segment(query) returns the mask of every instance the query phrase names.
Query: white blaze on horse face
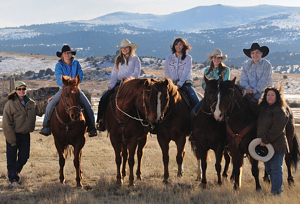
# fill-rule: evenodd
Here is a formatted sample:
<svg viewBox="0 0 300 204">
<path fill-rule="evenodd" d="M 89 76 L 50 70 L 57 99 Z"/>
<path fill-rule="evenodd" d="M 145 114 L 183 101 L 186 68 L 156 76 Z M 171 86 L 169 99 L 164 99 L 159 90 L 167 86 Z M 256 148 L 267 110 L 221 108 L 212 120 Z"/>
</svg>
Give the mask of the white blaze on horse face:
<svg viewBox="0 0 300 204">
<path fill-rule="evenodd" d="M 160 95 L 161 97 L 161 92 L 158 92 L 157 99 L 157 119 L 156 119 L 158 122 L 161 116 L 161 102 Z"/>
<path fill-rule="evenodd" d="M 216 108 L 214 112 L 214 116 L 217 121 L 221 121 L 223 117 L 222 115 L 221 117 L 221 112 L 219 108 L 220 102 L 220 93 L 218 93 L 218 97 L 216 98 L 218 98 Z"/>
</svg>

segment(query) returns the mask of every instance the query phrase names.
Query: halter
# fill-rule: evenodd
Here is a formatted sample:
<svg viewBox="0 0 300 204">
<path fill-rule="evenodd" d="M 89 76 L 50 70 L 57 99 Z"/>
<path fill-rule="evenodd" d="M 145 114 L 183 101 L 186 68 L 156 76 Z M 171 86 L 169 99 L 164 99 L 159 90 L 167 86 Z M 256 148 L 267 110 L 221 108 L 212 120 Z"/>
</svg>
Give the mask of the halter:
<svg viewBox="0 0 300 204">
<path fill-rule="evenodd" d="M 73 106 L 69 107 L 69 105 L 65 102 L 63 98 L 66 97 L 65 94 L 65 92 L 62 97 L 60 97 L 61 100 L 64 105 L 64 108 L 67 114 L 69 114 L 69 112 L 72 108 L 76 108 L 78 109 L 80 113 L 84 110 L 83 109 L 80 105 L 76 106 Z M 72 88 L 71 86 L 67 86 L 63 88 L 63 90 L 68 88 Z M 73 93 L 73 89 L 71 92 Z"/>
</svg>

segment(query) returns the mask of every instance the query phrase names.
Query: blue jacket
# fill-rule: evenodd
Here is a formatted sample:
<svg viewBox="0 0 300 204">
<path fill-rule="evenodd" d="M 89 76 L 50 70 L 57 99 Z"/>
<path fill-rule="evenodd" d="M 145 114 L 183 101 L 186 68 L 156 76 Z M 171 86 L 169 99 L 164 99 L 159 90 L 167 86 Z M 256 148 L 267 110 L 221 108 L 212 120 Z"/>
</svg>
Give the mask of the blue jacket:
<svg viewBox="0 0 300 204">
<path fill-rule="evenodd" d="M 78 73 L 80 77 L 80 83 L 83 79 L 83 72 L 80 63 L 76 60 L 73 59 L 71 65 L 69 66 L 67 65 L 60 59 L 56 65 L 55 68 L 55 75 L 57 80 L 57 84 L 62 87 L 63 87 L 63 83 L 61 77 L 63 75 L 69 76 L 72 78 L 74 78 Z"/>
</svg>

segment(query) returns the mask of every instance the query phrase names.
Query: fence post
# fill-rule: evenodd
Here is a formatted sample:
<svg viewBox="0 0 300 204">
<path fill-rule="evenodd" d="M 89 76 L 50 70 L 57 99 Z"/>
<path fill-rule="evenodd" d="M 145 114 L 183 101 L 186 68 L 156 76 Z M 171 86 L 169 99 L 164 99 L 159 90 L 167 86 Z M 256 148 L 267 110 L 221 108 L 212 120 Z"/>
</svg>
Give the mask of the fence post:
<svg viewBox="0 0 300 204">
<path fill-rule="evenodd" d="M 15 88 L 15 77 L 14 76 L 10 76 L 10 92 L 12 92 Z"/>
</svg>

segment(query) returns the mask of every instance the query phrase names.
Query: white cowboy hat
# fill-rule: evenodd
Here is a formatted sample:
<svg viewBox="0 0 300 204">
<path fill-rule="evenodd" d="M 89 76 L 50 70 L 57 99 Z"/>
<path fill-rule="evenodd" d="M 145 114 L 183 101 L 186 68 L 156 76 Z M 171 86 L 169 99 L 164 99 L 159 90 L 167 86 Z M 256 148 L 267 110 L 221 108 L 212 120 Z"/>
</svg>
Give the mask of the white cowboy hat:
<svg viewBox="0 0 300 204">
<path fill-rule="evenodd" d="M 256 160 L 266 162 L 270 160 L 273 156 L 275 152 L 273 146 L 270 144 L 266 144 L 265 146 L 257 145 L 260 143 L 261 139 L 262 138 L 257 138 L 253 140 L 252 140 L 249 145 L 248 148 L 249 154 Z"/>
<path fill-rule="evenodd" d="M 213 54 L 207 54 L 207 59 L 211 61 L 214 56 L 217 57 L 221 57 L 223 62 L 224 61 L 227 59 L 227 55 L 224 55 L 223 57 L 222 52 L 220 49 L 216 49 L 211 53 Z"/>
<path fill-rule="evenodd" d="M 121 41 L 121 45 L 116 47 L 120 48 L 119 49 L 130 46 L 132 50 L 132 52 L 135 52 L 137 49 L 137 45 L 135 43 L 131 43 L 128 39 L 124 39 Z"/>
</svg>

